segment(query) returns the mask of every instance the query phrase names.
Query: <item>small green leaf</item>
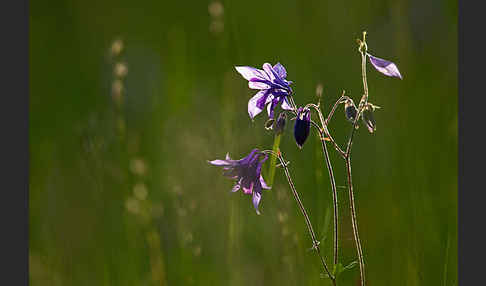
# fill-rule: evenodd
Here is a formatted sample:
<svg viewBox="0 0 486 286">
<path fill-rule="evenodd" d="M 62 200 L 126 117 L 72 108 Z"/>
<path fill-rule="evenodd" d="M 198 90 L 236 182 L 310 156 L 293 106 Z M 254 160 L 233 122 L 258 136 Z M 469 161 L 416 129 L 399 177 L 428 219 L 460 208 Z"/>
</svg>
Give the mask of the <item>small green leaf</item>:
<svg viewBox="0 0 486 286">
<path fill-rule="evenodd" d="M 355 267 L 358 263 L 358 261 L 354 260 L 356 261 L 353 261 L 346 266 L 344 267 L 343 271 L 345 270 L 349 270 Z"/>
<path fill-rule="evenodd" d="M 344 266 L 340 263 L 334 265 L 332 274 L 333 274 L 334 277 L 338 277 L 339 275 L 347 270 L 349 270 L 351 269 L 358 264 L 358 261 L 353 261 L 346 266 Z"/>
<path fill-rule="evenodd" d="M 323 278 L 330 278 L 330 276 L 326 273 L 320 273 L 320 277 Z"/>
</svg>

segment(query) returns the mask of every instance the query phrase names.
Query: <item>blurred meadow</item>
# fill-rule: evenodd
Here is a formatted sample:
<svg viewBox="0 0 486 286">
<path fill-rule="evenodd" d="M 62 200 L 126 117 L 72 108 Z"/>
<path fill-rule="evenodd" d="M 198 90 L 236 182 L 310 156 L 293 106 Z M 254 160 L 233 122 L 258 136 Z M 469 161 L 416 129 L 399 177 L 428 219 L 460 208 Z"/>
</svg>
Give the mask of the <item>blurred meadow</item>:
<svg viewBox="0 0 486 286">
<path fill-rule="evenodd" d="M 356 41 L 366 29 L 369 53 L 396 63 L 404 80 L 385 77 L 367 64 L 370 101 L 381 107 L 375 114 L 378 129 L 371 135 L 363 127 L 358 130 L 353 147 L 353 180 L 360 233 L 365 259 L 368 285 L 457 285 L 457 1 L 314 1 L 103 1 L 30 1 L 30 82 L 29 147 L 30 151 L 29 232 L 29 285 L 332 285 L 322 277 L 319 259 L 309 250 L 311 243 L 304 222 L 281 169 L 277 169 L 273 189 L 263 193 L 259 217 L 255 212 L 249 196 L 230 192 L 234 182 L 222 176 L 222 170 L 206 162 L 229 154 L 234 158 L 244 157 L 252 148 L 271 149 L 274 135 L 263 128 L 267 114 L 259 114 L 252 123 L 247 112 L 247 100 L 256 93 L 234 69 L 235 64 L 260 68 L 264 62 L 284 64 L 298 105 L 316 101 L 316 85 L 324 85 L 321 103 L 326 114 L 343 90 L 358 103 L 362 93 L 361 64 Z M 332 206 L 329 179 L 318 139 L 313 130 L 302 150 L 298 150 L 292 135 L 293 122 L 288 123 L 281 144 L 296 186 L 308 211 L 327 261 L 332 262 Z M 346 264 L 356 259 L 346 188 L 338 187 L 341 223 L 339 260 Z M 340 105 L 330 126 L 334 138 L 343 146 L 351 128 Z M 337 186 L 346 186 L 345 165 L 330 146 Z M 338 285 L 359 285 L 359 267 L 355 267 L 338 278 Z"/>
</svg>

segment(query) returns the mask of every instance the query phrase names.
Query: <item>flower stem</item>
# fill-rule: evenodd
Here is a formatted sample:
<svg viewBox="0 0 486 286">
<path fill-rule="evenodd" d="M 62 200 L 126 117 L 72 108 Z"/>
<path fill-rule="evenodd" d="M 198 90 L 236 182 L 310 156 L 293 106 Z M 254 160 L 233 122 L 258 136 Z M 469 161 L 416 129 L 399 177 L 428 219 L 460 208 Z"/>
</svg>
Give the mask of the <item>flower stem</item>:
<svg viewBox="0 0 486 286">
<path fill-rule="evenodd" d="M 334 264 L 337 265 L 338 263 L 338 245 L 339 247 L 338 240 L 338 204 L 337 193 L 334 175 L 327 148 L 325 141 L 322 137 L 322 133 L 321 135 L 321 139 L 320 139 L 322 147 L 323 153 L 326 163 L 331 183 L 332 192 L 333 196 L 334 220 Z"/>
<path fill-rule="evenodd" d="M 344 98 L 345 99 L 349 97 L 345 96 L 345 91 L 343 90 L 341 97 L 335 102 L 328 116 L 325 121 L 325 126 L 328 126 L 329 122 L 334 114 L 335 111 L 338 105 L 344 102 Z"/>
<path fill-rule="evenodd" d="M 368 88 L 366 74 L 366 54 L 367 50 L 366 39 L 366 32 L 363 32 L 363 41 L 359 41 L 360 45 L 359 47 L 359 51 L 361 55 L 362 65 L 363 95 L 360 101 L 356 118 L 354 119 L 353 126 L 347 145 L 345 157 L 346 170 L 348 185 L 348 190 L 350 203 L 350 207 L 353 231 L 354 238 L 359 259 L 360 275 L 361 286 L 365 286 L 365 268 L 363 255 L 358 229 L 358 224 L 356 216 L 356 211 L 355 207 L 352 181 L 351 162 L 351 149 L 353 141 L 354 135 L 357 125 L 357 123 L 366 104 L 368 99 Z"/>
<path fill-rule="evenodd" d="M 328 138 L 332 138 L 329 133 L 327 126 L 328 122 L 332 116 L 337 106 L 342 100 L 344 97 L 344 90 L 342 96 L 337 100 L 332 109 L 327 119 L 325 121 L 320 108 L 320 107 L 313 104 L 309 104 L 309 106 L 314 108 L 318 114 L 321 122 L 322 128 L 318 128 L 323 153 L 328 171 L 331 185 L 333 198 L 334 220 L 334 264 L 337 265 L 338 263 L 338 255 L 339 245 L 338 241 L 339 231 L 339 220 L 338 211 L 339 213 L 336 185 L 334 175 L 327 148 L 326 141 L 324 136 L 325 134 Z M 337 146 L 336 150 L 342 155 L 345 154 L 333 140 L 332 142 Z"/>
<path fill-rule="evenodd" d="M 358 227 L 356 216 L 356 212 L 355 207 L 352 180 L 351 165 L 350 156 L 347 156 L 345 160 L 346 165 L 346 169 L 348 184 L 349 198 L 353 232 L 355 242 L 358 254 L 360 271 L 360 276 L 361 286 L 365 286 L 365 276 L 364 261 L 363 257 L 361 244 L 359 236 Z"/>
<path fill-rule="evenodd" d="M 274 156 L 273 155 L 270 159 L 270 164 L 268 174 L 268 181 L 267 181 L 269 186 L 273 186 L 274 176 L 275 175 L 276 163 L 277 158 Z M 277 134 L 279 135 L 275 135 L 274 143 L 272 149 L 276 154 L 279 149 L 281 134 Z"/>
<path fill-rule="evenodd" d="M 319 106 L 311 103 L 306 105 L 306 107 L 311 107 L 315 109 L 319 116 L 319 117 L 322 127 L 318 127 L 321 139 L 321 140 L 325 140 L 324 137 L 324 133 L 325 135 L 333 145 L 340 155 L 344 158 L 345 153 L 337 144 L 330 134 L 327 125 L 329 118 L 325 120 L 323 116 Z M 344 92 L 343 90 L 343 95 L 336 103 L 331 112 L 334 113 L 334 111 L 336 107 L 344 96 Z"/>
<path fill-rule="evenodd" d="M 334 286 L 336 285 L 336 280 L 329 270 L 323 256 L 322 256 L 319 245 L 320 242 L 317 239 L 308 215 L 296 190 L 290 175 L 290 173 L 286 163 L 280 151 L 276 154 L 282 166 L 292 192 L 295 199 L 305 219 L 306 224 L 313 244 L 312 248 L 315 249 L 319 257 L 325 271 L 330 278 Z"/>
</svg>

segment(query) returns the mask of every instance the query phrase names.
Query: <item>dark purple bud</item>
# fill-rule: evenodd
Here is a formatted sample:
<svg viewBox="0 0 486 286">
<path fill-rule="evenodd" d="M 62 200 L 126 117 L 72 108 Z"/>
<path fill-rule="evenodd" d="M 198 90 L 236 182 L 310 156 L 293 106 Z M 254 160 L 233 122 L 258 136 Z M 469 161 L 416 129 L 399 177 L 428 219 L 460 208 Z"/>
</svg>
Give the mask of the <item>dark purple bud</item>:
<svg viewBox="0 0 486 286">
<path fill-rule="evenodd" d="M 362 118 L 363 122 L 367 128 L 370 133 L 373 133 L 376 129 L 376 122 L 374 118 L 373 114 L 375 107 L 371 104 L 367 104 L 364 109 L 363 111 Z"/>
<path fill-rule="evenodd" d="M 345 102 L 345 115 L 347 119 L 348 120 L 353 123 L 356 117 L 357 113 L 357 109 L 352 99 L 350 98 L 348 98 Z"/>
<path fill-rule="evenodd" d="M 286 121 L 287 116 L 285 112 L 281 112 L 279 115 L 278 119 L 273 123 L 273 128 L 274 130 L 276 135 L 279 135 L 283 133 L 285 127 Z"/>
<path fill-rule="evenodd" d="M 303 109 L 302 107 L 298 109 L 298 112 L 294 127 L 294 137 L 299 148 L 303 148 L 302 147 L 306 140 L 310 132 L 310 110 L 308 109 Z"/>
</svg>

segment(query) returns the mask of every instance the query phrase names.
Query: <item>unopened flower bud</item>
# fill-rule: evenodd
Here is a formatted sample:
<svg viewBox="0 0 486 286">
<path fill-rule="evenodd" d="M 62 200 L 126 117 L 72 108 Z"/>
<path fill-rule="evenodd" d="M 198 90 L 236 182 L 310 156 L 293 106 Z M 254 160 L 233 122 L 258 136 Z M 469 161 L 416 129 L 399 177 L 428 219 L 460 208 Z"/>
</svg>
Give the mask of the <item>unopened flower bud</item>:
<svg viewBox="0 0 486 286">
<path fill-rule="evenodd" d="M 308 109 L 303 109 L 302 107 L 298 109 L 298 112 L 294 127 L 294 137 L 299 148 L 303 148 L 302 147 L 306 140 L 310 132 L 310 110 Z"/>
<path fill-rule="evenodd" d="M 276 135 L 278 135 L 282 134 L 285 128 L 286 120 L 287 116 L 285 112 L 281 112 L 279 115 L 278 119 L 273 123 L 273 128 Z"/>
</svg>

